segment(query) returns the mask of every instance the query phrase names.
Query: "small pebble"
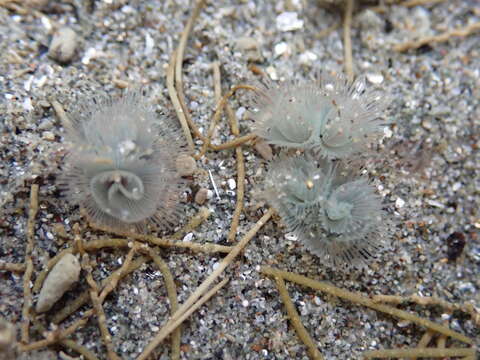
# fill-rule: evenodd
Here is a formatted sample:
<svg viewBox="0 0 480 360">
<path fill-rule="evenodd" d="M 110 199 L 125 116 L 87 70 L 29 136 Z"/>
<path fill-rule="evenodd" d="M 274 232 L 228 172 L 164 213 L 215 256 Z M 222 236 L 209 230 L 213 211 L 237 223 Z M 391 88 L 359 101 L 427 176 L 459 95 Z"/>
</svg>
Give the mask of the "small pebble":
<svg viewBox="0 0 480 360">
<path fill-rule="evenodd" d="M 72 29 L 67 27 L 64 27 L 57 30 L 53 36 L 49 49 L 49 56 L 60 63 L 65 64 L 70 62 L 74 56 L 78 41 L 76 33 Z"/>
<path fill-rule="evenodd" d="M 234 179 L 228 179 L 227 182 L 229 189 L 232 190 L 236 189 L 236 183 Z"/>
<path fill-rule="evenodd" d="M 384 80 L 384 76 L 382 74 L 378 73 L 368 73 L 366 76 L 367 80 L 371 83 L 377 85 L 381 84 Z"/>
<path fill-rule="evenodd" d="M 255 39 L 251 37 L 240 37 L 240 38 L 236 40 L 235 47 L 236 49 L 241 51 L 254 50 L 258 49 L 259 45 L 258 41 Z"/>
<path fill-rule="evenodd" d="M 297 30 L 302 28 L 304 24 L 303 20 L 298 19 L 298 14 L 295 12 L 284 12 L 279 15 L 278 15 L 276 19 L 276 23 L 277 29 L 283 32 L 285 32 Z"/>
<path fill-rule="evenodd" d="M 194 174 L 196 172 L 197 168 L 196 162 L 194 158 L 189 155 L 183 154 L 178 157 L 176 161 L 176 165 L 178 173 L 182 176 L 190 176 Z"/>
<path fill-rule="evenodd" d="M 48 141 L 54 141 L 55 139 L 55 134 L 50 131 L 44 131 L 42 134 L 42 138 Z"/>
<path fill-rule="evenodd" d="M 194 199 L 197 204 L 202 205 L 205 203 L 208 198 L 208 189 L 204 188 L 202 188 L 197 191 L 197 192 Z"/>
<path fill-rule="evenodd" d="M 272 80 L 278 80 L 278 75 L 275 68 L 272 66 L 268 66 L 266 69 L 266 71 L 269 76 Z"/>
<path fill-rule="evenodd" d="M 397 198 L 397 200 L 395 202 L 395 207 L 397 208 L 401 208 L 405 205 L 405 201 L 401 198 Z"/>
<path fill-rule="evenodd" d="M 257 62 L 262 60 L 262 55 L 260 51 L 260 45 L 256 39 L 251 37 L 241 37 L 236 41 L 235 45 L 235 49 L 240 52 L 244 54 L 249 61 Z"/>
<path fill-rule="evenodd" d="M 49 273 L 43 284 L 36 307 L 36 312 L 40 313 L 48 311 L 63 295 L 72 285 L 78 281 L 80 272 L 80 264 L 77 258 L 71 254 L 66 254 L 52 269 Z"/>
<path fill-rule="evenodd" d="M 299 63 L 303 65 L 310 65 L 319 58 L 318 57 L 318 56 L 314 53 L 310 51 L 307 50 L 307 51 L 299 55 Z"/>
<path fill-rule="evenodd" d="M 274 48 L 274 52 L 276 57 L 277 57 L 289 52 L 289 47 L 287 43 L 285 42 L 281 42 L 277 44 L 276 44 Z"/>
</svg>

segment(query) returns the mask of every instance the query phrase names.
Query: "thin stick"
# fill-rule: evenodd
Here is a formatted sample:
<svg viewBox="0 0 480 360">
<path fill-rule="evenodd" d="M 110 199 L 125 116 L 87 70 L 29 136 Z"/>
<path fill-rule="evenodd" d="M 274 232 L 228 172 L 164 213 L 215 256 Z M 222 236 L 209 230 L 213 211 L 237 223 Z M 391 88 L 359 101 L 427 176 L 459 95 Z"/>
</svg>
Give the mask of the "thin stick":
<svg viewBox="0 0 480 360">
<path fill-rule="evenodd" d="M 70 326 L 60 331 L 58 330 L 53 331 L 47 334 L 44 339 L 31 343 L 27 345 L 20 346 L 20 352 L 27 352 L 37 350 L 48 346 L 56 343 L 71 335 L 79 328 L 85 325 L 88 320 L 89 319 L 84 317 Z"/>
<path fill-rule="evenodd" d="M 471 316 L 472 319 L 477 326 L 480 326 L 480 314 L 475 308 L 472 304 L 468 303 L 458 304 L 448 302 L 436 296 L 420 296 L 415 294 L 410 296 L 386 295 L 374 295 L 371 299 L 375 302 L 380 302 L 398 304 L 412 302 L 419 305 L 426 306 L 438 306 L 442 307 L 446 311 L 450 312 L 457 311 L 461 311 Z"/>
<path fill-rule="evenodd" d="M 124 276 L 128 271 L 132 263 L 133 255 L 136 253 L 138 245 L 135 243 L 132 248 L 128 253 L 122 265 L 119 270 L 114 272 L 110 278 L 109 276 L 109 281 L 104 285 L 99 297 L 100 304 L 102 304 L 109 293 L 113 291 L 117 287 L 118 283 Z"/>
<path fill-rule="evenodd" d="M 88 302 L 90 298 L 89 294 L 89 290 L 86 290 L 75 299 L 75 300 L 68 304 L 52 317 L 52 323 L 57 324 L 61 322 L 73 313 L 82 306 Z M 145 263 L 147 262 L 147 258 L 142 256 L 134 260 L 126 272 L 121 272 L 121 278 L 123 278 L 134 271 L 141 267 Z M 115 272 L 105 279 L 101 280 L 101 286 L 102 288 L 111 281 L 115 274 Z M 117 269 L 116 272 L 121 271 L 121 269 Z"/>
<path fill-rule="evenodd" d="M 227 242 L 233 242 L 236 236 L 240 218 L 244 205 L 245 181 L 245 168 L 243 151 L 241 145 L 235 148 L 237 168 L 237 177 L 236 206 L 232 218 L 231 226 L 227 238 Z M 239 131 L 238 122 L 235 114 L 229 105 L 227 104 L 226 108 L 228 116 L 230 123 L 231 131 L 233 135 L 239 135 Z"/>
<path fill-rule="evenodd" d="M 428 348 L 413 348 L 409 349 L 385 349 L 381 350 L 367 351 L 362 354 L 365 359 L 382 358 L 390 358 L 413 357 L 431 357 L 440 358 L 451 357 L 470 356 L 475 355 L 475 349 L 471 348 L 450 348 L 446 349 Z"/>
<path fill-rule="evenodd" d="M 398 52 L 404 52 L 411 49 L 416 49 L 424 45 L 448 41 L 451 37 L 465 37 L 470 35 L 479 30 L 480 30 L 480 22 L 475 22 L 465 27 L 459 28 L 452 30 L 447 31 L 438 35 L 426 37 L 415 41 L 409 41 L 402 44 L 399 44 L 394 47 L 394 50 Z"/>
<path fill-rule="evenodd" d="M 234 242 L 238 229 L 241 214 L 243 210 L 244 195 L 245 181 L 245 171 L 244 158 L 241 146 L 240 146 L 235 149 L 236 153 L 237 165 L 237 183 L 236 202 L 236 206 L 232 217 L 232 221 L 230 229 L 227 238 L 227 242 Z"/>
<path fill-rule="evenodd" d="M 33 264 L 32 255 L 34 247 L 34 236 L 35 220 L 38 210 L 38 197 L 39 185 L 34 183 L 31 187 L 30 198 L 30 202 L 27 226 L 27 242 L 25 260 L 25 269 L 23 281 L 23 295 L 24 293 L 23 301 L 22 316 L 21 337 L 21 341 L 25 344 L 29 343 L 30 310 L 32 303 L 31 278 L 33 271 Z"/>
<path fill-rule="evenodd" d="M 270 219 L 274 212 L 274 209 L 269 209 L 240 241 L 220 263 L 214 270 L 190 296 L 187 300 L 171 317 L 167 323 L 154 338 L 142 353 L 138 359 L 145 359 L 152 350 L 166 337 L 165 333 L 167 329 L 193 306 L 197 301 L 207 290 L 210 286 L 221 274 L 225 269 L 244 248 L 266 222 Z"/>
<path fill-rule="evenodd" d="M 427 319 L 421 318 L 411 313 L 391 307 L 387 305 L 375 303 L 370 299 L 360 294 L 341 289 L 328 283 L 316 281 L 301 275 L 264 266 L 261 268 L 261 272 L 269 276 L 280 276 L 287 280 L 318 290 L 322 291 L 327 293 L 373 309 L 420 325 L 437 332 L 456 339 L 468 344 L 474 343 L 471 339 L 442 325 L 436 323 Z"/>
<path fill-rule="evenodd" d="M 0 271 L 7 271 L 14 272 L 18 272 L 20 273 L 25 272 L 26 268 L 25 264 L 23 263 L 12 263 L 1 261 L 0 262 Z"/>
<path fill-rule="evenodd" d="M 353 67 L 352 45 L 351 42 L 351 28 L 354 0 L 346 0 L 346 4 L 345 9 L 343 26 L 344 44 L 344 60 L 345 70 L 347 77 L 349 81 L 353 81 L 354 76 Z"/>
<path fill-rule="evenodd" d="M 119 356 L 115 352 L 113 348 L 112 339 L 107 327 L 106 322 L 106 316 L 102 306 L 101 301 L 99 297 L 99 290 L 97 284 L 93 278 L 92 273 L 92 268 L 87 254 L 84 254 L 82 261 L 82 267 L 86 272 L 86 280 L 90 287 L 90 296 L 92 304 L 96 314 L 101 335 L 104 344 L 107 349 L 107 355 L 108 359 L 113 360 L 120 360 Z"/>
<path fill-rule="evenodd" d="M 441 349 L 446 348 L 446 344 L 447 338 L 445 335 L 440 335 L 437 339 L 437 348 Z M 448 327 L 449 322 L 447 321 L 449 320 L 444 320 L 443 323 L 444 326 Z"/>
<path fill-rule="evenodd" d="M 408 8 L 418 6 L 432 5 L 444 2 L 446 0 L 408 0 L 403 2 L 402 2 L 398 5 L 400 5 Z"/>
<path fill-rule="evenodd" d="M 237 138 L 231 141 L 221 144 L 217 145 L 213 144 L 210 144 L 210 148 L 216 151 L 224 150 L 228 149 L 235 148 L 243 144 L 256 138 L 256 135 L 252 133 L 245 135 Z"/>
<path fill-rule="evenodd" d="M 227 242 L 233 242 L 236 235 L 240 216 L 243 209 L 245 174 L 244 158 L 241 146 L 235 148 L 236 153 L 237 173 L 237 180 L 236 205 L 232 219 L 231 226 L 227 238 Z M 212 65 L 213 71 L 215 99 L 217 103 L 221 100 L 222 95 L 221 84 L 221 77 L 220 66 L 218 62 L 214 62 Z M 225 107 L 228 117 L 232 135 L 237 136 L 240 134 L 238 123 L 235 114 L 227 102 Z"/>
<path fill-rule="evenodd" d="M 223 253 L 227 253 L 231 251 L 232 247 L 208 243 L 201 244 L 192 242 L 182 241 L 177 241 L 171 240 L 182 238 L 184 234 L 190 232 L 200 225 L 212 213 L 206 208 L 201 208 L 197 214 L 189 222 L 189 223 L 176 233 L 169 237 L 165 238 L 160 238 L 150 235 L 121 231 L 114 229 L 104 228 L 94 224 L 90 224 L 91 227 L 95 229 L 120 236 L 128 237 L 143 242 L 147 242 L 155 246 L 184 248 L 196 251 L 210 253 L 220 252 Z M 89 242 L 83 246 L 87 246 L 95 242 Z M 121 241 L 121 239 L 112 239 L 112 241 Z"/>
<path fill-rule="evenodd" d="M 184 52 L 187 44 L 189 35 L 193 27 L 193 25 L 201 10 L 204 4 L 204 0 L 197 0 L 195 7 L 181 35 L 178 47 L 176 51 L 176 60 L 174 61 L 175 67 L 175 87 L 178 98 L 179 103 L 184 114 L 186 123 L 190 125 L 190 128 L 195 129 L 200 133 L 194 124 L 193 120 L 191 119 L 189 110 L 186 104 L 183 86 L 183 76 L 182 72 Z"/>
<path fill-rule="evenodd" d="M 303 325 L 299 315 L 293 304 L 289 295 L 284 281 L 282 277 L 275 276 L 275 279 L 280 296 L 285 306 L 290 321 L 296 331 L 298 336 L 303 343 L 307 348 L 308 353 L 312 359 L 317 360 L 322 360 L 323 358 L 317 347 L 307 331 Z"/>
<path fill-rule="evenodd" d="M 67 349 L 70 349 L 78 353 L 88 360 L 98 360 L 98 359 L 94 353 L 93 353 L 85 347 L 81 345 L 78 344 L 72 340 L 66 339 L 60 340 L 60 344 Z"/>
<path fill-rule="evenodd" d="M 216 109 L 208 130 L 207 135 L 207 139 L 202 146 L 200 153 L 195 156 L 198 160 L 199 159 L 204 156 L 208 148 L 210 147 L 215 150 L 217 150 L 211 143 L 212 136 L 215 128 L 220 118 L 224 108 L 229 98 L 234 95 L 236 91 L 240 89 L 244 89 L 248 90 L 257 91 L 257 89 L 253 86 L 244 84 L 240 84 L 234 86 L 230 91 L 225 94 L 217 104 Z"/>
<path fill-rule="evenodd" d="M 84 356 L 88 360 L 99 360 L 94 353 L 89 350 L 83 346 L 76 343 L 72 340 L 62 339 L 57 342 L 62 345 L 64 348 L 73 350 Z M 36 328 L 42 333 L 47 332 L 46 328 L 37 320 L 33 318 L 33 322 Z M 62 332 L 59 333 L 58 338 L 62 338 Z M 78 329 L 78 325 L 72 333 Z M 73 325 L 68 328 L 68 329 L 72 328 Z M 88 321 L 88 318 L 84 319 Z"/>
<path fill-rule="evenodd" d="M 205 207 L 201 207 L 203 208 L 200 208 L 197 214 L 191 218 L 187 224 L 181 229 L 172 235 L 168 237 L 170 239 L 179 240 L 181 239 L 187 234 L 194 230 L 209 217 L 212 213 L 212 211 Z"/>
<path fill-rule="evenodd" d="M 233 247 L 228 246 L 220 245 L 209 243 L 205 243 L 201 244 L 187 241 L 173 241 L 167 238 L 158 238 L 150 235 L 134 234 L 128 234 L 129 237 L 142 242 L 147 242 L 153 245 L 164 247 L 173 247 L 187 249 L 198 252 L 213 253 L 219 252 L 222 253 L 229 253 Z"/>
<path fill-rule="evenodd" d="M 149 247 L 147 251 L 148 254 L 157 266 L 161 272 L 165 282 L 165 285 L 170 304 L 170 311 L 172 315 L 177 310 L 179 306 L 178 302 L 176 286 L 172 275 L 166 263 L 158 253 L 159 249 L 154 250 Z M 173 332 L 171 340 L 171 360 L 180 360 L 181 331 L 181 326 L 178 326 Z"/>
<path fill-rule="evenodd" d="M 182 128 L 187 141 L 189 147 L 192 152 L 194 151 L 194 145 L 193 141 L 187 121 L 185 113 L 179 101 L 177 92 L 174 85 L 174 73 L 176 58 L 176 51 L 173 51 L 170 58 L 169 66 L 167 72 L 167 86 L 168 92 L 176 113 Z"/>
<path fill-rule="evenodd" d="M 106 247 L 114 247 L 119 248 L 124 247 L 128 247 L 129 241 L 125 239 L 103 239 L 87 242 L 82 245 L 84 250 L 88 252 L 99 250 Z M 33 288 L 33 292 L 36 293 L 41 289 L 44 280 L 48 274 L 48 273 L 59 260 L 68 253 L 77 253 L 77 250 L 74 248 L 66 248 L 49 260 L 47 264 L 40 274 L 38 275 Z"/>
<path fill-rule="evenodd" d="M 338 22 L 334 23 L 334 24 L 327 28 L 322 30 L 314 35 L 316 39 L 321 39 L 328 36 L 329 35 L 334 31 L 340 27 L 340 23 Z"/>
<path fill-rule="evenodd" d="M 220 66 L 218 61 L 216 61 L 212 63 L 213 78 L 215 102 L 218 103 L 221 99 L 222 95 L 221 86 L 221 77 Z"/>
<path fill-rule="evenodd" d="M 427 348 L 432 338 L 434 333 L 430 330 L 427 330 L 422 337 L 417 345 L 416 349 L 417 348 Z M 417 357 L 414 357 L 409 360 L 417 360 Z"/>
<path fill-rule="evenodd" d="M 184 313 L 174 321 L 170 323 L 170 321 L 165 325 L 144 350 L 137 358 L 137 360 L 143 360 L 147 359 L 157 346 L 175 329 L 186 319 L 201 306 L 207 301 L 228 282 L 228 279 L 224 279 L 215 286 L 210 290 L 203 295 L 197 302 Z"/>
</svg>

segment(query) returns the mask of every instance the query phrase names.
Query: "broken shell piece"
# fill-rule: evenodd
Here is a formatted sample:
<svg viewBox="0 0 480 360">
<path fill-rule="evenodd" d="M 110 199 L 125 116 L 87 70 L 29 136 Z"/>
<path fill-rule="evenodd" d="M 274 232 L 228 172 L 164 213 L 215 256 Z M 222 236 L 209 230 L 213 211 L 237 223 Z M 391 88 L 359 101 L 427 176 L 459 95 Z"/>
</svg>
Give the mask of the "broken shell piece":
<svg viewBox="0 0 480 360">
<path fill-rule="evenodd" d="M 4 319 L 0 317 L 0 359 L 11 360 L 15 359 L 14 352 L 15 345 L 16 341 L 15 331 L 15 327 Z"/>
<path fill-rule="evenodd" d="M 48 311 L 63 295 L 74 283 L 78 281 L 80 272 L 80 265 L 78 260 L 73 254 L 66 254 L 52 269 L 49 273 L 42 287 L 36 307 L 36 312 L 40 313 Z"/>
<path fill-rule="evenodd" d="M 72 29 L 67 27 L 63 27 L 58 30 L 53 36 L 49 49 L 49 56 L 60 63 L 65 64 L 71 61 L 75 53 L 76 47 L 78 42 L 76 33 Z"/>
<path fill-rule="evenodd" d="M 180 176 L 190 176 L 194 174 L 195 173 L 197 168 L 195 159 L 189 155 L 183 154 L 176 159 L 176 164 L 177 170 Z"/>
</svg>

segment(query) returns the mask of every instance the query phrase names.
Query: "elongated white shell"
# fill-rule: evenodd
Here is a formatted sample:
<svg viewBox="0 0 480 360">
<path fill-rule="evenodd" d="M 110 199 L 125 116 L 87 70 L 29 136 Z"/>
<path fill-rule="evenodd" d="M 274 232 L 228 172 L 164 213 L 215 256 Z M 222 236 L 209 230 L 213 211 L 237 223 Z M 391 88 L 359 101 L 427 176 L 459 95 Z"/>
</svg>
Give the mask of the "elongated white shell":
<svg viewBox="0 0 480 360">
<path fill-rule="evenodd" d="M 40 313 L 48 311 L 63 295 L 73 284 L 79 280 L 80 269 L 81 269 L 78 259 L 73 254 L 66 254 L 52 269 L 49 273 L 42 287 L 36 307 L 36 312 Z"/>
</svg>

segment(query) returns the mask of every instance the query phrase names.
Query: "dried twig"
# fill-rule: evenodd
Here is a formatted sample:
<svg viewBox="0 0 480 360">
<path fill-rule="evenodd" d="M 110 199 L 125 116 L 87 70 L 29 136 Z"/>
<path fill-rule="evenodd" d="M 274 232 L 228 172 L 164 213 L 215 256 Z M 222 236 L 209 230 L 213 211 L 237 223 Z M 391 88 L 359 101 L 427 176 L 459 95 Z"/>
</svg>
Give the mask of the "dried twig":
<svg viewBox="0 0 480 360">
<path fill-rule="evenodd" d="M 159 249 L 155 250 L 148 247 L 140 250 L 145 251 L 151 258 L 157 266 L 161 272 L 165 282 L 165 285 L 171 308 L 170 310 L 172 315 L 179 307 L 176 288 L 174 280 L 172 275 L 166 263 L 159 254 Z M 171 360 L 180 360 L 181 327 L 179 325 L 172 333 L 172 339 Z"/>
<path fill-rule="evenodd" d="M 230 91 L 225 94 L 217 104 L 216 109 L 208 130 L 207 135 L 207 139 L 204 143 L 199 153 L 195 156 L 197 160 L 204 156 L 210 146 L 213 150 L 218 150 L 219 148 L 211 144 L 211 141 L 215 127 L 217 124 L 220 118 L 224 108 L 227 103 L 228 99 L 236 93 L 239 89 L 243 89 L 255 91 L 258 90 L 253 86 L 244 84 L 240 84 L 233 87 Z"/>
<path fill-rule="evenodd" d="M 122 265 L 118 270 L 113 273 L 111 277 L 109 277 L 109 281 L 105 283 L 99 297 L 100 304 L 102 304 L 109 293 L 113 291 L 117 287 L 118 283 L 125 275 L 129 270 L 132 264 L 133 256 L 136 252 L 138 247 L 138 243 L 134 243 L 131 249 L 127 255 Z"/>
<path fill-rule="evenodd" d="M 33 264 L 32 255 L 34 247 L 34 238 L 35 218 L 38 211 L 38 197 L 39 185 L 34 183 L 31 187 L 30 198 L 30 202 L 27 226 L 27 242 L 25 260 L 25 269 L 23 281 L 23 295 L 24 293 L 23 301 L 22 316 L 21 337 L 21 341 L 25 344 L 29 343 L 30 310 L 32 303 L 31 278 L 33 271 Z"/>
<path fill-rule="evenodd" d="M 61 330 L 59 335 L 57 337 L 58 343 L 67 349 L 70 349 L 84 356 L 85 359 L 90 360 L 99 360 L 94 353 L 89 350 L 85 347 L 78 344 L 72 340 L 61 338 L 65 336 L 63 336 Z M 46 333 L 47 331 L 45 327 L 36 319 L 33 319 L 33 322 L 36 328 L 42 333 Z M 70 332 L 69 328 L 74 329 L 71 332 L 72 334 L 77 330 L 79 326 L 73 328 L 72 326 L 66 329 Z M 89 318 L 84 318 L 85 322 L 78 322 L 74 325 L 83 325 Z"/>
<path fill-rule="evenodd" d="M 57 324 L 61 322 L 89 301 L 90 298 L 88 290 L 86 290 L 75 299 L 75 300 L 68 304 L 56 314 L 52 317 L 52 323 Z M 108 277 L 101 282 L 101 288 L 105 287 L 112 279 L 115 275 L 116 272 L 121 272 L 121 278 L 123 278 L 134 271 L 141 267 L 145 263 L 147 262 L 147 258 L 141 256 L 134 260 L 126 271 L 123 270 L 123 267 L 117 270 Z"/>
<path fill-rule="evenodd" d="M 150 343 L 138 357 L 137 360 L 146 360 L 150 355 L 156 347 L 159 344 L 186 319 L 201 306 L 207 301 L 219 290 L 228 282 L 228 279 L 224 279 L 206 293 L 191 307 L 174 321 L 166 324 L 164 328 L 160 331 Z"/>
<path fill-rule="evenodd" d="M 235 148 L 236 153 L 237 173 L 237 177 L 236 206 L 233 215 L 230 229 L 227 238 L 227 242 L 233 242 L 236 235 L 240 217 L 243 207 L 245 180 L 245 171 L 244 158 L 241 146 Z M 215 97 L 217 104 L 221 99 L 222 95 L 221 86 L 221 76 L 219 63 L 215 62 L 213 66 Z M 229 121 L 232 135 L 238 136 L 240 133 L 236 116 L 229 104 L 227 103 L 225 107 Z"/>
<path fill-rule="evenodd" d="M 430 330 L 427 330 L 422 337 L 417 345 L 417 348 L 427 348 L 434 334 L 435 333 Z M 418 357 L 414 357 L 409 360 L 416 360 L 417 358 Z"/>
<path fill-rule="evenodd" d="M 450 357 L 471 356 L 475 355 L 475 349 L 471 348 L 450 348 L 446 349 L 428 348 L 413 348 L 409 349 L 386 349 L 370 351 L 363 352 L 363 356 L 365 359 L 382 358 L 391 358 L 414 357 L 430 357 L 441 358 Z"/>
<path fill-rule="evenodd" d="M 329 35 L 340 27 L 340 22 L 335 22 L 334 24 L 320 31 L 314 35 L 316 39 L 321 39 L 328 36 Z"/>
<path fill-rule="evenodd" d="M 200 208 L 197 214 L 191 218 L 187 224 L 175 233 L 167 238 L 177 240 L 181 240 L 184 236 L 194 230 L 209 217 L 212 213 L 212 211 L 205 207 L 201 207 L 203 208 Z"/>
<path fill-rule="evenodd" d="M 180 103 L 177 92 L 175 88 L 174 81 L 174 74 L 176 59 L 176 51 L 173 51 L 171 55 L 169 64 L 167 72 L 167 87 L 169 94 L 171 100 L 178 118 L 187 141 L 189 147 L 192 152 L 194 151 L 194 145 L 193 141 L 187 121 L 185 113 Z"/>
<path fill-rule="evenodd" d="M 7 271 L 14 272 L 18 272 L 20 273 L 25 272 L 26 268 L 25 264 L 23 263 L 12 263 L 1 261 L 0 262 L 0 271 Z"/>
<path fill-rule="evenodd" d="M 256 138 L 256 135 L 252 133 L 245 135 L 228 142 L 216 145 L 214 144 L 210 144 L 210 148 L 214 150 L 215 151 L 225 150 L 238 147 L 239 146 Z"/>
<path fill-rule="evenodd" d="M 408 8 L 411 7 L 419 6 L 432 5 L 440 3 L 445 2 L 445 0 L 408 0 L 400 3 L 400 5 Z"/>
<path fill-rule="evenodd" d="M 289 295 L 284 281 L 282 277 L 275 276 L 274 278 L 276 282 L 279 293 L 287 311 L 288 316 L 291 323 L 295 329 L 300 340 L 304 343 L 311 358 L 315 360 L 322 360 L 323 358 L 317 347 L 312 339 L 303 325 L 299 315 Z"/>
<path fill-rule="evenodd" d="M 99 290 L 97 284 L 93 278 L 92 273 L 92 267 L 88 255 L 84 254 L 82 261 L 82 267 L 86 272 L 86 280 L 90 287 L 90 296 L 93 307 L 96 314 L 101 335 L 104 344 L 107 349 L 107 355 L 108 359 L 113 360 L 120 360 L 119 356 L 115 352 L 113 348 L 112 339 L 107 327 L 106 322 L 106 318 L 101 301 L 99 295 Z"/>
<path fill-rule="evenodd" d="M 349 81 L 353 81 L 354 76 L 353 67 L 352 45 L 351 42 L 351 29 L 354 0 L 346 0 L 345 10 L 343 22 L 344 47 L 344 60 L 345 70 L 347 77 Z"/>
<path fill-rule="evenodd" d="M 374 302 L 380 302 L 398 304 L 406 303 L 411 302 L 419 305 L 426 306 L 437 306 L 441 307 L 445 311 L 450 312 L 457 311 L 461 311 L 471 316 L 472 319 L 477 326 L 480 326 L 480 313 L 476 309 L 473 304 L 469 303 L 457 304 L 448 302 L 436 296 L 420 296 L 415 294 L 410 296 L 386 295 L 375 295 L 371 297 Z"/>
<path fill-rule="evenodd" d="M 480 22 L 476 22 L 467 26 L 447 31 L 438 35 L 426 37 L 418 40 L 405 42 L 406 43 L 395 45 L 394 50 L 398 52 L 403 52 L 407 51 L 411 49 L 416 49 L 424 45 L 429 45 L 435 43 L 448 41 L 451 37 L 465 37 L 470 35 L 479 30 L 480 30 Z"/>
<path fill-rule="evenodd" d="M 180 318 L 193 308 L 193 305 L 196 304 L 198 299 L 207 291 L 210 286 L 221 274 L 225 269 L 243 249 L 265 223 L 270 219 L 274 212 L 274 209 L 269 209 L 257 222 L 244 237 L 240 240 L 238 244 L 234 246 L 230 252 L 220 263 L 215 269 L 189 297 L 185 303 L 174 313 L 166 324 L 144 350 L 137 360 L 146 359 L 148 356 L 168 334 L 169 330 L 173 330 L 172 325 L 177 323 Z"/>
<path fill-rule="evenodd" d="M 179 239 L 183 237 L 185 233 L 190 232 L 200 225 L 211 213 L 208 209 L 204 208 L 199 210 L 198 214 L 191 219 L 188 224 L 176 233 L 166 238 L 160 238 L 150 235 L 137 233 L 133 233 L 119 230 L 101 227 L 91 223 L 92 228 L 109 233 L 134 239 L 143 242 L 147 242 L 155 246 L 183 248 L 201 252 L 212 253 L 218 252 L 227 253 L 232 249 L 232 247 L 208 243 L 201 244 L 185 241 L 176 241 L 173 239 Z M 89 242 L 84 245 L 85 247 L 94 242 Z M 112 241 L 121 241 L 121 239 L 112 239 Z"/>
<path fill-rule="evenodd" d="M 231 226 L 229 232 L 227 236 L 227 241 L 233 242 L 236 236 L 237 231 L 241 214 L 243 208 L 245 185 L 245 168 L 243 151 L 241 146 L 235 148 L 237 167 L 237 177 L 236 206 L 232 218 Z M 233 135 L 239 135 L 239 130 L 238 125 L 235 114 L 229 106 L 227 106 L 227 113 L 229 117 L 231 125 L 231 130 Z"/>
<path fill-rule="evenodd" d="M 34 342 L 27 345 L 20 346 L 20 352 L 27 352 L 41 349 L 48 346 L 59 342 L 71 335 L 79 328 L 85 325 L 88 320 L 88 317 L 83 317 L 70 326 L 62 330 L 55 330 L 46 334 L 45 339 Z"/>
<path fill-rule="evenodd" d="M 98 360 L 98 359 L 95 354 L 94 354 L 89 350 L 85 347 L 78 344 L 72 340 L 66 339 L 64 339 L 59 342 L 62 346 L 68 349 L 70 349 L 78 353 L 88 360 Z"/>
<path fill-rule="evenodd" d="M 375 303 L 370 299 L 363 295 L 345 290 L 324 282 L 317 281 L 297 274 L 264 266 L 261 268 L 261 272 L 271 277 L 280 276 L 287 280 L 292 281 L 297 283 L 350 301 L 357 304 L 365 306 L 390 315 L 399 318 L 412 322 L 425 327 L 429 329 L 461 341 L 468 344 L 473 344 L 472 340 L 464 335 L 450 329 L 427 319 L 421 318 L 417 315 L 382 304 Z"/>
<path fill-rule="evenodd" d="M 204 5 L 205 0 L 197 0 L 191 16 L 190 17 L 181 35 L 178 47 L 176 51 L 175 70 L 175 88 L 178 96 L 178 100 L 182 110 L 185 117 L 185 121 L 189 124 L 191 129 L 196 129 L 196 127 L 192 119 L 191 119 L 189 110 L 186 104 L 183 86 L 183 78 L 182 74 L 183 60 L 185 50 L 188 40 L 189 35 L 193 27 L 193 25 L 201 10 Z M 197 132 L 200 133 L 198 130 L 197 128 Z"/>
</svg>

